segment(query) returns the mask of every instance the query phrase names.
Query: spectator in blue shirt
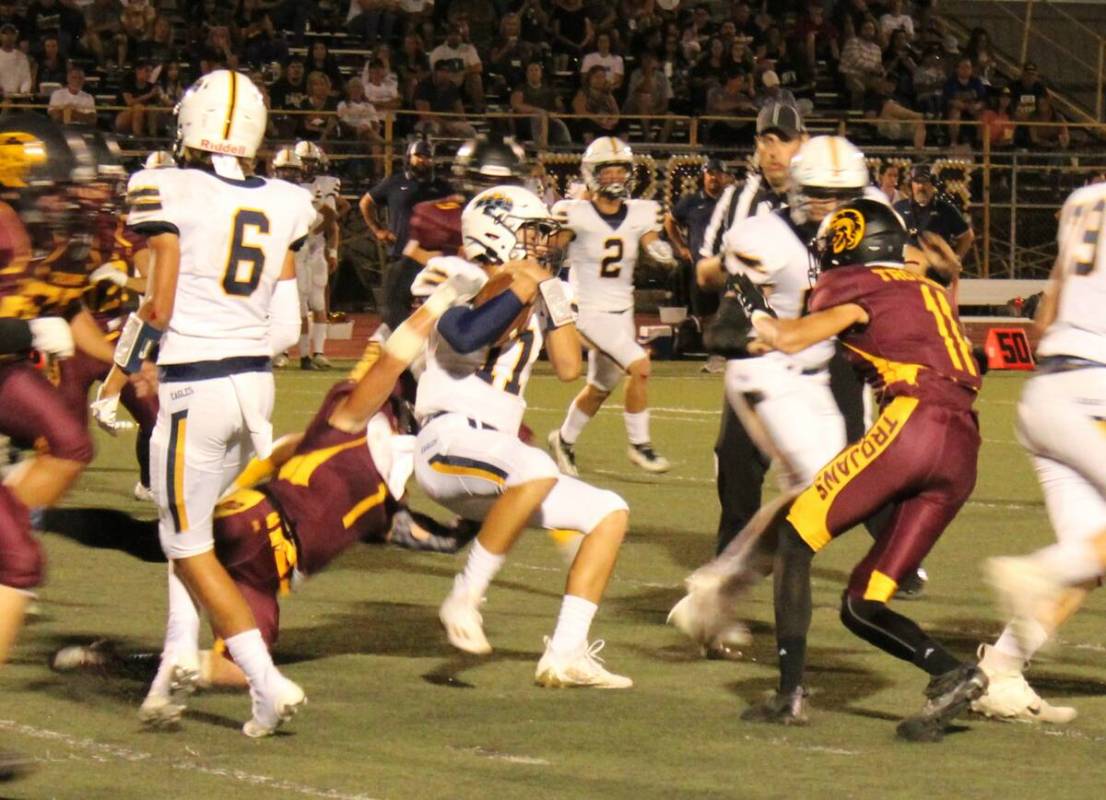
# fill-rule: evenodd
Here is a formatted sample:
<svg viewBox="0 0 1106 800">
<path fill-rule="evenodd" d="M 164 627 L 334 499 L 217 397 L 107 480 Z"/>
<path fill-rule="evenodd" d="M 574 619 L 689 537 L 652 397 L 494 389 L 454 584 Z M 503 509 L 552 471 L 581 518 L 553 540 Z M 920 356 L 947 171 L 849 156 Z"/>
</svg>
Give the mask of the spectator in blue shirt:
<svg viewBox="0 0 1106 800">
<path fill-rule="evenodd" d="M 960 142 L 961 120 L 978 121 L 986 107 L 987 89 L 981 80 L 973 75 L 973 65 L 970 57 L 964 56 L 958 60 L 954 75 L 947 81 L 943 90 L 943 97 L 946 109 L 946 117 L 950 122 L 950 144 L 956 145 Z M 970 135 L 970 141 L 975 142 L 977 138 L 974 126 Z"/>
</svg>

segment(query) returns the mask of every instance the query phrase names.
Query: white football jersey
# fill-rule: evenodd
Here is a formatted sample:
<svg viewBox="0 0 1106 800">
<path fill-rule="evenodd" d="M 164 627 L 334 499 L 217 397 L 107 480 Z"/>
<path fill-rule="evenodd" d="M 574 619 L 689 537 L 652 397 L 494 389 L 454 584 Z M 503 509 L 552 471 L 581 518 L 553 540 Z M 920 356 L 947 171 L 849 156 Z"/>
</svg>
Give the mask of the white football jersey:
<svg viewBox="0 0 1106 800">
<path fill-rule="evenodd" d="M 1059 298 L 1056 317 L 1043 336 L 1037 350 L 1039 355 L 1064 355 L 1082 358 L 1106 364 L 1106 184 L 1094 184 L 1077 190 L 1065 202 L 1061 214 L 1058 232 L 1058 256 L 1057 261 Z"/>
<path fill-rule="evenodd" d="M 633 306 L 633 274 L 638 260 L 641 238 L 649 232 L 661 230 L 660 205 L 654 201 L 632 199 L 624 201 L 620 213 L 608 218 L 600 214 L 590 200 L 562 200 L 553 207 L 552 213 L 561 225 L 572 232 L 574 236 L 567 249 L 566 262 L 570 269 L 569 281 L 575 293 L 581 311 L 623 311 Z"/>
<path fill-rule="evenodd" d="M 426 367 L 418 382 L 415 413 L 420 422 L 439 412 L 456 412 L 509 434 L 517 433 L 526 409 L 524 393 L 532 368 L 543 346 L 543 337 L 537 314 L 532 314 L 527 326 L 500 345 L 490 345 L 468 354 L 457 353 L 435 328 L 428 341 Z"/>
<path fill-rule="evenodd" d="M 158 364 L 186 363 L 240 356 L 269 356 L 270 300 L 289 248 L 303 241 L 315 216 L 309 193 L 285 181 L 252 177 L 241 180 L 225 179 L 200 169 L 163 168 L 136 172 L 128 183 L 128 226 L 147 235 L 170 232 L 178 234 L 180 242 L 180 265 L 172 318 L 160 344 Z"/>
<path fill-rule="evenodd" d="M 338 198 L 340 194 L 341 183 L 339 178 L 325 175 L 319 175 L 312 181 L 300 185 L 311 194 L 313 206 L 317 213 L 302 254 L 303 258 L 322 258 L 325 252 L 326 244 L 326 238 L 325 229 L 320 228 L 324 220 L 322 210 L 325 206 L 336 213 Z"/>
<path fill-rule="evenodd" d="M 726 270 L 731 274 L 745 274 L 756 284 L 770 288 L 769 302 L 780 318 L 791 319 L 800 317 L 804 312 L 808 293 L 813 287 L 817 264 L 813 254 L 789 223 L 780 216 L 781 212 L 747 217 L 735 223 L 723 236 L 722 253 Z M 791 357 L 805 368 L 816 368 L 829 361 L 835 349 L 831 340 L 819 343 Z"/>
</svg>

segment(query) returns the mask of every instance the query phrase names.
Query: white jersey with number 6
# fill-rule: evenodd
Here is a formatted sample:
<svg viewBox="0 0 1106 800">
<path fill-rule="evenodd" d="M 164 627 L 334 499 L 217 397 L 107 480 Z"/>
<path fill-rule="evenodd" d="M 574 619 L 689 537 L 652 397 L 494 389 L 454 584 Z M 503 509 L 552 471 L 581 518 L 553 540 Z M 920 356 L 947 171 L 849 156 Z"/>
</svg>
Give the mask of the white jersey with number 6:
<svg viewBox="0 0 1106 800">
<path fill-rule="evenodd" d="M 621 210 L 616 215 L 602 216 L 590 200 L 562 200 L 552 208 L 553 215 L 563 227 L 572 232 L 573 238 L 567 249 L 567 262 L 570 268 L 569 280 L 581 311 L 623 311 L 633 306 L 633 274 L 638 260 L 641 238 L 651 232 L 661 230 L 659 203 L 649 200 L 631 199 L 623 202 Z"/>
<path fill-rule="evenodd" d="M 1096 184 L 1076 190 L 1063 205 L 1058 232 L 1057 287 L 1059 294 L 1056 318 L 1046 331 L 1038 347 L 1037 355 L 1063 355 L 1082 358 L 1106 364 L 1106 184 Z"/>
<path fill-rule="evenodd" d="M 316 215 L 310 193 L 285 181 L 251 177 L 242 180 L 226 179 L 196 168 L 142 170 L 131 177 L 128 187 L 128 225 L 142 234 L 175 233 L 180 239 L 180 266 L 172 318 L 161 342 L 158 364 L 188 363 L 239 356 L 270 356 L 268 332 L 271 296 L 289 249 L 301 246 Z"/>
</svg>

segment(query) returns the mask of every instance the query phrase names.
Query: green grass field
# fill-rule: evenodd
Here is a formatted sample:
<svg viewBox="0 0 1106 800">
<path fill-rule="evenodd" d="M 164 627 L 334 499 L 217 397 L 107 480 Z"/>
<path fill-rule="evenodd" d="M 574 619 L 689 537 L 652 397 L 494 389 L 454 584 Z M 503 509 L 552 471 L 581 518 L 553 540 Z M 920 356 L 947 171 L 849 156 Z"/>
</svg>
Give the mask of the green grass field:
<svg viewBox="0 0 1106 800">
<path fill-rule="evenodd" d="M 605 639 L 608 664 L 637 682 L 629 691 L 543 690 L 532 685 L 534 666 L 557 613 L 564 575 L 562 560 L 544 533 L 527 533 L 490 592 L 483 616 L 495 653 L 486 659 L 459 656 L 447 645 L 435 612 L 461 559 L 365 546 L 350 553 L 284 603 L 278 662 L 308 691 L 309 705 L 279 737 L 258 742 L 238 732 L 250 709 L 244 694 L 197 694 L 179 732 L 142 731 L 135 714 L 146 687 L 133 679 L 52 674 L 46 656 L 63 643 L 109 637 L 128 649 L 159 649 L 164 619 L 164 568 L 45 534 L 51 564 L 40 616 L 26 628 L 11 664 L 1 672 L 0 747 L 31 753 L 43 762 L 35 773 L 0 790 L 12 798 L 313 798 L 400 800 L 406 798 L 699 798 L 1088 796 L 1102 785 L 1096 764 L 1106 735 L 1101 604 L 1095 600 L 1062 631 L 1060 642 L 1030 673 L 1042 695 L 1077 705 L 1082 715 L 1067 729 L 1049 729 L 971 719 L 939 745 L 911 745 L 894 739 L 894 723 L 920 706 L 925 676 L 854 638 L 837 621 L 838 598 L 847 574 L 870 540 L 861 530 L 842 538 L 814 561 L 815 614 L 810 644 L 811 726 L 795 730 L 740 722 L 739 712 L 775 683 L 770 590 L 762 585 L 746 603 L 756 636 L 742 663 L 701 661 L 665 619 L 686 574 L 712 554 L 716 515 L 711 448 L 717 427 L 721 380 L 698 373 L 696 364 L 659 364 L 652 390 L 654 442 L 675 464 L 670 474 L 653 478 L 627 462 L 620 408 L 604 411 L 586 432 L 578 448 L 583 477 L 624 494 L 631 507 L 631 533 L 592 634 Z M 925 599 L 902 607 L 964 656 L 1001 628 L 989 592 L 979 579 L 979 564 L 986 556 L 1030 550 L 1052 539 L 1031 466 L 1014 439 L 1011 420 L 1022 379 L 1010 374 L 990 375 L 980 403 L 985 442 L 975 494 L 927 562 L 931 579 Z M 153 508 L 133 502 L 132 439 L 100 439 L 98 457 L 66 504 L 118 508 L 149 517 Z M 295 371 L 280 374 L 276 426 L 283 433 L 306 423 L 333 376 Z M 528 421 L 542 441 L 575 391 L 540 370 L 530 384 Z"/>
</svg>

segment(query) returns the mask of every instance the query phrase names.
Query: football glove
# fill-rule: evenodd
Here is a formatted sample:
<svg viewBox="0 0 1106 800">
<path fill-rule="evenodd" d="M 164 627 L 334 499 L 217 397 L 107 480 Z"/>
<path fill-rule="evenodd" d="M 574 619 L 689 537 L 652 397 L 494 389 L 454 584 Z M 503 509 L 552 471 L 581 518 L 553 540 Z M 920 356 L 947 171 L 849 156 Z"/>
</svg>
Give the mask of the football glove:
<svg viewBox="0 0 1106 800">
<path fill-rule="evenodd" d="M 117 419 L 118 408 L 121 395 L 102 396 L 103 386 L 97 391 L 97 398 L 90 406 L 93 417 L 99 426 L 114 437 L 121 431 L 131 430 L 135 428 L 136 424 L 130 421 Z"/>
<path fill-rule="evenodd" d="M 755 284 L 745 274 L 737 274 L 731 277 L 731 283 L 736 293 L 736 297 L 750 321 L 755 321 L 758 314 L 765 315 L 775 318 L 777 314 L 764 296 L 759 287 Z"/>
<path fill-rule="evenodd" d="M 61 358 L 68 358 L 74 354 L 74 344 L 71 330 L 69 324 L 65 319 L 58 317 L 43 317 L 28 321 L 31 333 L 33 348 L 43 353 Z"/>
<path fill-rule="evenodd" d="M 125 287 L 128 279 L 126 272 L 117 268 L 115 265 L 120 262 L 108 262 L 95 269 L 89 276 L 89 283 L 96 283 L 105 281 L 113 283 L 117 286 L 121 287 Z"/>
<path fill-rule="evenodd" d="M 646 254 L 655 262 L 663 266 L 674 266 L 677 262 L 672 248 L 669 243 L 658 238 L 651 241 L 644 247 Z"/>
</svg>

